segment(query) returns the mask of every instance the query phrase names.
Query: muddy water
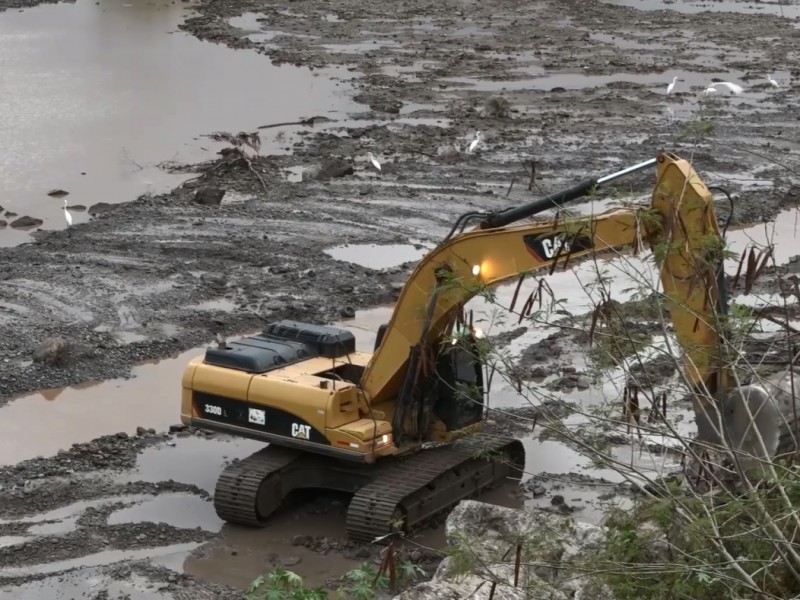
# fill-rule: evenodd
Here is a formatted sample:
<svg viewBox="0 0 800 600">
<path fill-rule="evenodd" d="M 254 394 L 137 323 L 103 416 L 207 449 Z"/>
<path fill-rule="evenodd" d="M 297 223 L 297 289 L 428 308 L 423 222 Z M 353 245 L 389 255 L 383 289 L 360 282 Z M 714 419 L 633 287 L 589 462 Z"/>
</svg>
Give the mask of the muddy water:
<svg viewBox="0 0 800 600">
<path fill-rule="evenodd" d="M 185 176 L 170 175 L 156 166 L 163 161 L 193 162 L 210 158 L 224 145 L 199 136 L 216 131 L 252 131 L 259 125 L 318 115 L 332 117 L 355 106 L 340 91 L 345 86 L 331 79 L 335 70 L 311 70 L 289 66 L 274 66 L 253 51 L 232 50 L 223 45 L 203 42 L 176 29 L 190 11 L 187 4 L 156 0 L 152 2 L 130 2 L 126 0 L 78 0 L 73 4 L 43 5 L 22 11 L 0 13 L 0 146 L 0 202 L 6 210 L 43 219 L 45 230 L 64 227 L 63 200 L 46 196 L 53 187 L 67 190 L 69 204 L 131 201 L 142 193 L 169 190 Z M 29 240 L 27 231 L 0 229 L 0 246 Z M 262 135 L 262 153 L 281 153 L 288 144 L 274 142 L 274 132 Z M 75 224 L 89 218 L 86 212 L 72 212 Z"/>
<path fill-rule="evenodd" d="M 779 212 L 773 221 L 735 230 L 729 230 L 726 236 L 728 249 L 740 255 L 747 248 L 754 245 L 758 248 L 765 249 L 769 244 L 774 246 L 773 258 L 777 264 L 784 264 L 792 257 L 800 254 L 800 212 L 796 209 L 790 209 Z M 738 267 L 739 258 L 726 260 L 726 270 L 733 275 Z"/>
<path fill-rule="evenodd" d="M 372 244 L 351 244 L 338 246 L 325 250 L 326 254 L 339 261 L 350 262 L 358 265 L 377 270 L 397 266 L 407 262 L 416 261 L 422 258 L 430 249 L 423 246 L 411 244 L 390 244 L 386 245 Z"/>
<path fill-rule="evenodd" d="M 0 464 L 11 464 L 40 455 L 51 455 L 80 441 L 87 441 L 99 436 L 119 431 L 134 434 L 138 425 L 156 428 L 160 431 L 180 421 L 180 396 L 182 372 L 185 365 L 203 351 L 196 349 L 182 354 L 176 358 L 134 368 L 134 378 L 127 380 L 109 380 L 89 386 L 44 391 L 19 398 L 0 408 Z"/>
</svg>

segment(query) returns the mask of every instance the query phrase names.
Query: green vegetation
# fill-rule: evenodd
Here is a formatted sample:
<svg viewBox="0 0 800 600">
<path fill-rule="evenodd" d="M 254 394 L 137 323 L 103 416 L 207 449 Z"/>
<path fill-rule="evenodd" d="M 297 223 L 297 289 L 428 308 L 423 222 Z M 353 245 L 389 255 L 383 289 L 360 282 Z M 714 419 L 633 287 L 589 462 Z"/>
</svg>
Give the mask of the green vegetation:
<svg viewBox="0 0 800 600">
<path fill-rule="evenodd" d="M 391 592 L 389 575 L 378 571 L 370 565 L 366 564 L 347 572 L 341 577 L 335 590 L 330 592 L 323 587 L 309 588 L 305 586 L 302 577 L 293 572 L 281 568 L 277 568 L 253 581 L 248 590 L 247 600 L 326 600 L 330 598 L 337 600 L 371 600 L 386 592 Z M 419 566 L 408 560 L 397 563 L 395 592 L 397 592 L 415 583 L 425 574 Z"/>
</svg>

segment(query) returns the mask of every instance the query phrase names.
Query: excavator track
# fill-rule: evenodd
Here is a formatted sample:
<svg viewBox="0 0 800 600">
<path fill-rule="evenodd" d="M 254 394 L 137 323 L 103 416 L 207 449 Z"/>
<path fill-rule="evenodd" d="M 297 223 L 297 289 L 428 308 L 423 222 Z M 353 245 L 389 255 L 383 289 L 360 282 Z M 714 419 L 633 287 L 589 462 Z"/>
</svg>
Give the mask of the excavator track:
<svg viewBox="0 0 800 600">
<path fill-rule="evenodd" d="M 266 527 L 270 515 L 293 489 L 305 487 L 355 491 L 347 511 L 346 524 L 349 538 L 355 541 L 368 542 L 398 529 L 410 532 L 465 498 L 473 496 L 507 478 L 520 478 L 524 467 L 524 450 L 519 440 L 474 434 L 447 445 L 419 451 L 406 457 L 385 458 L 373 465 L 350 463 L 271 445 L 227 467 L 220 476 L 215 489 L 214 504 L 218 516 L 225 521 L 252 527 Z"/>
<path fill-rule="evenodd" d="M 214 495 L 214 506 L 218 516 L 225 521 L 255 527 L 265 527 L 268 516 L 281 504 L 280 485 L 270 485 L 272 479 L 280 476 L 281 471 L 289 468 L 294 462 L 302 457 L 303 453 L 271 445 L 231 465 L 224 469 L 217 482 Z"/>
<path fill-rule="evenodd" d="M 463 499 L 474 495 L 495 485 L 506 478 L 520 479 L 524 468 L 524 448 L 519 440 L 495 437 L 484 434 L 475 434 L 459 440 L 454 444 L 422 451 L 381 468 L 374 479 L 355 494 L 349 505 L 346 524 L 349 538 L 355 541 L 368 542 L 397 530 L 411 531 Z"/>
</svg>

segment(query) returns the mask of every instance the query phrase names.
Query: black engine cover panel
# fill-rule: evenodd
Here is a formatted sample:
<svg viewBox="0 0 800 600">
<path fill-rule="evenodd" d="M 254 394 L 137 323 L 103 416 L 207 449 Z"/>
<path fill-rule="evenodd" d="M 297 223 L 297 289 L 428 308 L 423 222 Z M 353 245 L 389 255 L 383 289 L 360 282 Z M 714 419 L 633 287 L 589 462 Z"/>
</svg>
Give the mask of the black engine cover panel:
<svg viewBox="0 0 800 600">
<path fill-rule="evenodd" d="M 297 362 L 319 356 L 327 358 L 339 358 L 355 351 L 355 337 L 351 332 L 338 328 L 309 324 L 296 321 L 283 320 L 266 326 L 262 334 L 244 338 L 239 341 L 228 343 L 227 348 L 213 347 L 207 348 L 205 358 L 207 364 L 259 374 Z"/>
</svg>

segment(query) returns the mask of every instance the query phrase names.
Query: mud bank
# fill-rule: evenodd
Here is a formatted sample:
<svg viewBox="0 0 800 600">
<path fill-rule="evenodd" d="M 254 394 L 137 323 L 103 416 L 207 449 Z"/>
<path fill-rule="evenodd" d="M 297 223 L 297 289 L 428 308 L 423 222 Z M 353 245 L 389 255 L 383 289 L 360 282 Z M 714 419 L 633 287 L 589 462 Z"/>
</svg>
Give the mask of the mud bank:
<svg viewBox="0 0 800 600">
<path fill-rule="evenodd" d="M 754 224 L 798 203 L 797 148 L 796 22 L 773 15 L 736 13 L 653 12 L 605 3 L 566 2 L 451 4 L 418 0 L 398 6 L 339 1 L 335 7 L 304 0 L 285 5 L 242 0 L 207 1 L 180 27 L 201 39 L 264 53 L 264 60 L 317 68 L 340 65 L 352 75 L 353 97 L 359 107 L 341 118 L 260 129 L 263 148 L 282 148 L 247 160 L 228 148 L 214 161 L 176 167 L 176 173 L 194 178 L 172 191 L 135 200 L 93 198 L 94 212 L 68 231 L 40 231 L 32 243 L 0 249 L 0 406 L 21 393 L 131 375 L 134 364 L 167 358 L 210 341 L 219 329 L 228 335 L 259 329 L 265 320 L 292 318 L 322 323 L 351 318 L 356 309 L 394 302 L 420 252 L 445 236 L 457 215 L 469 210 L 497 210 L 649 158 L 663 147 L 691 158 L 706 183 L 726 186 L 735 196 L 734 224 Z M 339 498 L 309 499 L 281 515 L 274 530 L 253 532 L 220 524 L 208 500 L 222 465 L 256 450 L 253 443 L 195 432 L 149 432 L 150 422 L 138 421 L 144 432 L 97 439 L 63 454 L 0 468 L 0 598 L 48 598 L 58 589 L 109 597 L 236 598 L 253 577 L 281 564 L 319 585 L 376 556 L 374 550 L 350 547 L 337 527 L 344 502 Z M 505 490 L 498 501 L 554 509 L 553 497 L 590 514 L 592 502 L 626 491 L 602 469 L 589 478 L 576 473 L 587 465 L 575 451 L 526 430 L 536 414 L 510 411 L 493 419 L 494 430 L 525 435 L 532 476 L 523 489 Z M 549 391 L 578 406 L 598 390 L 566 351 Z M 537 331 L 507 336 L 523 358 L 526 380 L 538 385 L 553 368 L 552 345 L 523 351 L 540 342 Z M 575 208 L 586 212 L 630 196 L 645 200 L 653 184 L 650 172 L 603 190 Z M 60 365 L 33 362 L 34 352 L 47 338 L 63 338 L 67 345 Z M 746 85 L 744 95 L 700 99 L 699 93 L 713 77 Z M 503 408 L 520 401 L 512 388 L 493 392 Z M 177 388 L 159 392 L 178 418 Z M 484 135 L 475 154 L 464 150 L 477 129 Z M 360 264 L 359 255 L 378 252 L 387 259 Z M 384 166 L 378 173 L 365 157 L 371 150 Z M 684 79 L 669 97 L 665 88 L 674 75 Z M 0 1 L 0 10 L 36 4 Z M 266 115 L 247 130 L 276 123 Z M 778 89 L 765 82 L 767 72 L 781 81 Z M 546 462 L 556 456 L 560 474 Z M 318 178 L 324 170 L 342 177 Z M 533 181 L 526 170 L 535 161 Z"/>
</svg>

